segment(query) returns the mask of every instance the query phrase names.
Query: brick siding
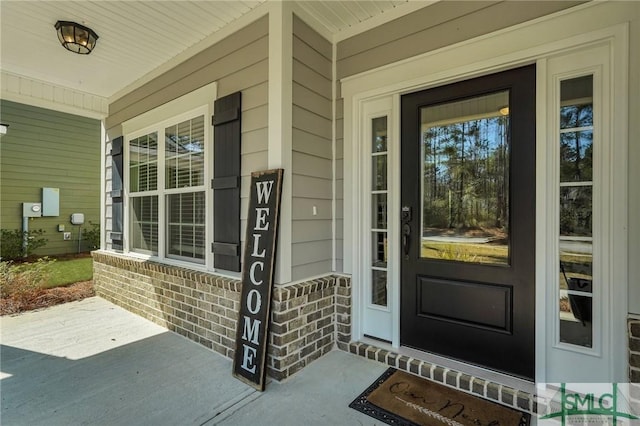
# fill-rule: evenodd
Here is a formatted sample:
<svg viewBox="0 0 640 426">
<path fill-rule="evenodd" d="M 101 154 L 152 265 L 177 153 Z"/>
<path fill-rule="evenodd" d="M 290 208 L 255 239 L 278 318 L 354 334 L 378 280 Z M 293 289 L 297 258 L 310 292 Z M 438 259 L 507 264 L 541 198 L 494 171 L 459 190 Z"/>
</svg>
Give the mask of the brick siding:
<svg viewBox="0 0 640 426">
<path fill-rule="evenodd" d="M 97 295 L 147 319 L 203 345 L 229 358 L 233 358 L 240 296 L 242 285 L 240 280 L 105 252 L 94 252 L 94 282 Z M 334 348 L 337 342 L 348 343 L 351 339 L 351 280 L 347 277 L 330 275 L 325 277 L 287 286 L 275 286 L 272 295 L 271 323 L 267 361 L 267 374 L 277 380 L 285 379 Z"/>
<path fill-rule="evenodd" d="M 632 383 L 640 383 L 640 319 L 628 319 L 629 357 L 629 381 Z"/>
<path fill-rule="evenodd" d="M 425 361 L 415 359 L 371 344 L 360 342 L 338 342 L 338 347 L 342 350 L 388 365 L 395 368 L 462 391 L 507 406 L 530 413 L 535 413 L 539 410 L 544 410 L 545 406 L 539 403 L 535 395 L 527 392 L 481 378 L 473 376 Z"/>
</svg>

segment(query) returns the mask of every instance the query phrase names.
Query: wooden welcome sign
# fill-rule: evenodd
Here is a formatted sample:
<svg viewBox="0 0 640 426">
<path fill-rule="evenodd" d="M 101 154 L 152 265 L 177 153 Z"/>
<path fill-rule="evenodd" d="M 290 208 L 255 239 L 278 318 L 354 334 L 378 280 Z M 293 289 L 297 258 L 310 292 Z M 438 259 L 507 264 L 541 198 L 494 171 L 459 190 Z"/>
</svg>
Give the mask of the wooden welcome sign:
<svg viewBox="0 0 640 426">
<path fill-rule="evenodd" d="M 273 282 L 283 169 L 275 169 L 252 173 L 251 178 L 249 208 L 242 271 L 242 288 L 238 321 L 236 332 L 236 346 L 233 367 L 233 375 L 239 379 L 260 391 L 264 391 L 265 379 L 266 352 L 268 340 L 268 328 L 270 320 L 271 294 Z"/>
</svg>

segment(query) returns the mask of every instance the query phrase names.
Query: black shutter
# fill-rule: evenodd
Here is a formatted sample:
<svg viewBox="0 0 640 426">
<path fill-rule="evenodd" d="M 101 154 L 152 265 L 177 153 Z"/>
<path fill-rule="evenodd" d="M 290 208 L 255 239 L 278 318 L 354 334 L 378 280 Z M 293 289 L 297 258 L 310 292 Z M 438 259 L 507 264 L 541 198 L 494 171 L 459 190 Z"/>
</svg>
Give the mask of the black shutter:
<svg viewBox="0 0 640 426">
<path fill-rule="evenodd" d="M 237 92 L 214 101 L 214 114 L 212 122 L 214 127 L 214 172 L 212 184 L 214 203 L 214 241 L 212 245 L 212 250 L 214 254 L 214 266 L 218 269 L 234 271 L 240 271 L 240 190 L 241 168 L 241 92 Z"/>
<path fill-rule="evenodd" d="M 118 137 L 112 140 L 111 154 L 112 160 L 112 189 L 111 193 L 112 203 L 112 229 L 110 234 L 112 242 L 112 248 L 118 250 L 123 250 L 123 160 L 123 137 Z"/>
</svg>

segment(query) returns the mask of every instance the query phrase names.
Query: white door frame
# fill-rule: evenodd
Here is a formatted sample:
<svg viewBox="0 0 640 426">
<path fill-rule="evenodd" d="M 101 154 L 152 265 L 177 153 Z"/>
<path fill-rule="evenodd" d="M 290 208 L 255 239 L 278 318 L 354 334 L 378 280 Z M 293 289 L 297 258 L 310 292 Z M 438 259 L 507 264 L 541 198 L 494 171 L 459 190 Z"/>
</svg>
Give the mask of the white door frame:
<svg viewBox="0 0 640 426">
<path fill-rule="evenodd" d="M 610 178 L 607 189 L 611 191 L 611 211 L 606 225 L 610 255 L 603 258 L 608 282 L 615 286 L 608 301 L 610 312 L 609 325 L 602 331 L 610 334 L 610 377 L 617 382 L 626 381 L 627 359 L 626 327 L 628 283 L 627 236 L 627 132 L 628 26 L 625 8 L 618 5 L 594 2 L 541 18 L 341 80 L 345 114 L 344 164 L 349 166 L 344 175 L 344 268 L 353 278 L 353 340 L 361 340 L 364 308 L 362 279 L 366 266 L 363 254 L 371 248 L 362 245 L 364 234 L 361 218 L 370 213 L 362 197 L 363 177 L 362 125 L 367 103 L 386 99 L 392 107 L 392 123 L 398 123 L 400 111 L 399 95 L 533 63 L 538 64 L 536 186 L 536 382 L 547 382 L 546 367 L 549 349 L 555 344 L 549 332 L 547 300 L 552 287 L 545 281 L 552 270 L 557 276 L 557 261 L 546 250 L 546 240 L 557 232 L 547 216 L 550 200 L 547 191 L 547 136 L 546 91 L 546 59 L 577 49 L 600 44 L 608 46 L 610 53 L 612 102 L 609 106 L 612 119 L 610 134 L 611 139 Z M 389 211 L 395 213 L 390 217 L 389 262 L 390 302 L 393 322 L 392 347 L 399 347 L 399 218 L 399 196 L 389 201 Z M 399 143 L 391 148 L 390 176 L 399 175 Z M 393 177 L 389 184 L 390 192 L 399 193 L 399 178 Z M 399 126 L 390 129 L 395 140 L 399 142 Z"/>
</svg>

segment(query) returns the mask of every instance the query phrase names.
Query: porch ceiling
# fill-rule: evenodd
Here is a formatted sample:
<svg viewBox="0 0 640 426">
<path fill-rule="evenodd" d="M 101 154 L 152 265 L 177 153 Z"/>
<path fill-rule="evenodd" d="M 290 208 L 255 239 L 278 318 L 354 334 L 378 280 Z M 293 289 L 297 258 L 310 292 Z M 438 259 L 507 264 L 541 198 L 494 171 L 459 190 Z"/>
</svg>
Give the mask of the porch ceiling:
<svg viewBox="0 0 640 426">
<path fill-rule="evenodd" d="M 157 68 L 170 63 L 186 51 L 197 49 L 214 39 L 217 33 L 257 8 L 266 7 L 263 3 L 280 0 L 183 1 L 50 1 L 21 1 L 1 0 L 0 5 L 0 68 L 4 73 L 39 81 L 108 99 L 117 98 L 125 88 L 131 87 Z M 351 30 L 394 9 L 411 8 L 409 0 L 388 0 L 382 1 L 362 0 L 332 1 L 297 1 L 296 7 L 311 17 L 331 35 L 347 29 Z M 64 50 L 58 41 L 54 27 L 57 20 L 71 20 L 92 28 L 99 36 L 96 48 L 90 55 L 80 55 Z"/>
</svg>

